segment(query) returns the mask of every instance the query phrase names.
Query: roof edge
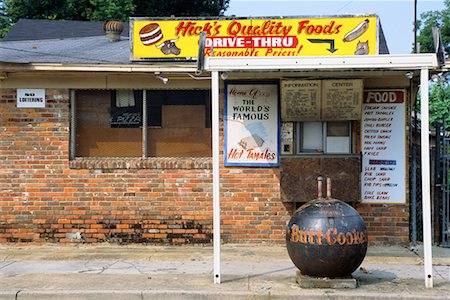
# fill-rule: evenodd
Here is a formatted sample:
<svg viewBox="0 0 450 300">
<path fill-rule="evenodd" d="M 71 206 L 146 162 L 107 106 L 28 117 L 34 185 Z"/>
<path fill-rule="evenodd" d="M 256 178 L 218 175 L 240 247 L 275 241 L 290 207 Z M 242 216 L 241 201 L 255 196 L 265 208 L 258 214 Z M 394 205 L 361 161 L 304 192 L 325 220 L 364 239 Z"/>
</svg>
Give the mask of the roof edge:
<svg viewBox="0 0 450 300">
<path fill-rule="evenodd" d="M 162 72 L 194 72 L 198 70 L 195 64 L 189 65 L 174 65 L 170 66 L 164 65 L 143 65 L 129 64 L 125 65 L 121 64 L 103 64 L 99 65 L 85 64 L 71 64 L 49 63 L 0 63 L 0 72 L 27 71 L 44 71 L 67 72 L 107 72 L 130 73 Z"/>
</svg>

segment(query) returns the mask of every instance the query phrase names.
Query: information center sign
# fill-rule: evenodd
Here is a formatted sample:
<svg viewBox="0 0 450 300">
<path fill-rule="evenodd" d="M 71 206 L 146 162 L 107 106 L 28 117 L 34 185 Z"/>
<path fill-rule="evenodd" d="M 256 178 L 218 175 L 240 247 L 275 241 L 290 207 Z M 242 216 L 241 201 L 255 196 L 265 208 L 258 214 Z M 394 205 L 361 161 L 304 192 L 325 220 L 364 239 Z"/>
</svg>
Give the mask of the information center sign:
<svg viewBox="0 0 450 300">
<path fill-rule="evenodd" d="M 314 121 L 361 120 L 361 108 L 363 92 L 363 81 L 359 79 L 344 79 L 322 80 L 306 80 L 290 79 L 281 81 L 281 114 L 283 121 Z"/>
<path fill-rule="evenodd" d="M 404 90 L 366 90 L 364 94 L 363 112 L 361 133 L 362 139 L 362 150 L 361 199 L 363 203 L 406 203 L 405 176 L 406 172 L 405 159 L 405 96 L 406 94 Z"/>
<path fill-rule="evenodd" d="M 224 148 L 224 166 L 279 166 L 279 134 L 280 136 L 279 117 L 278 84 L 274 83 L 244 83 L 235 82 L 226 84 L 225 89 L 226 96 L 225 101 L 224 124 L 225 135 Z"/>
<path fill-rule="evenodd" d="M 321 120 L 321 110 L 322 80 L 304 80 L 294 79 L 292 80 L 281 80 L 281 113 L 283 121 L 316 121 Z"/>
</svg>

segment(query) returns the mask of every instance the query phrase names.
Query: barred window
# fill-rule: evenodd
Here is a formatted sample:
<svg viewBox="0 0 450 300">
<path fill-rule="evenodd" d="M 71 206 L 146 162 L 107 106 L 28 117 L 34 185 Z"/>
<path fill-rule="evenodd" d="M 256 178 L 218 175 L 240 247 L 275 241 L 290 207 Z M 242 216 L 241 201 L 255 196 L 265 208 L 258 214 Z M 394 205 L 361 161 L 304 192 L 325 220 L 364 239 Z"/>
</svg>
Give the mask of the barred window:
<svg viewBox="0 0 450 300">
<path fill-rule="evenodd" d="M 145 100 L 142 90 L 75 90 L 75 107 L 72 117 L 77 121 L 71 130 L 75 131 L 74 148 L 75 157 L 211 157 L 211 149 L 210 90 L 147 90 Z M 144 133 L 144 124 L 147 124 Z"/>
</svg>

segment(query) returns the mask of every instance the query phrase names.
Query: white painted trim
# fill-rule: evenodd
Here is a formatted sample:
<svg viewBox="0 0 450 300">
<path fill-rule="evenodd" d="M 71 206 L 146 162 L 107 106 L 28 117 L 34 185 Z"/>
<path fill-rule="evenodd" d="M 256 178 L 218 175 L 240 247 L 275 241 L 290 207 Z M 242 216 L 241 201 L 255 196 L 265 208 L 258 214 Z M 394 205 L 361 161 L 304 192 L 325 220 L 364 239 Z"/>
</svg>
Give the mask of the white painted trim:
<svg viewBox="0 0 450 300">
<path fill-rule="evenodd" d="M 219 170 L 220 166 L 219 161 L 219 126 L 220 128 L 219 119 L 219 72 L 215 71 L 212 71 L 211 85 L 212 99 L 212 139 L 213 177 L 213 236 L 214 258 L 214 268 L 213 272 L 214 276 L 214 284 L 221 284 L 221 275 L 220 264 L 221 260 L 220 255 L 221 238 L 220 233 L 220 181 Z"/>
<path fill-rule="evenodd" d="M 44 71 L 67 72 L 107 72 L 130 73 L 144 73 L 149 72 L 172 73 L 193 73 L 197 71 L 195 63 L 179 65 L 172 65 L 168 66 L 160 63 L 146 64 L 135 64 L 131 65 L 127 64 L 122 65 L 118 64 L 109 65 L 103 64 L 71 64 L 49 63 L 0 63 L 0 70 L 7 72 L 30 71 Z"/>
<path fill-rule="evenodd" d="M 142 158 L 145 159 L 148 155 L 148 120 L 147 111 L 148 107 L 147 98 L 147 90 L 144 89 L 142 92 L 143 93 L 142 110 L 143 110 L 142 117 L 143 124 L 142 127 Z"/>
<path fill-rule="evenodd" d="M 429 97 L 428 90 L 429 70 L 425 67 L 421 69 L 420 83 L 421 103 L 420 102 L 421 110 L 421 160 L 422 182 L 422 197 L 423 237 L 424 259 L 424 265 L 425 285 L 428 289 L 433 287 L 432 260 L 432 254 L 431 235 L 432 231 L 431 224 L 430 174 L 429 139 Z"/>
<path fill-rule="evenodd" d="M 205 70 L 212 71 L 245 71 L 268 70 L 274 71 L 281 70 L 303 70 L 356 69 L 394 69 L 415 70 L 424 67 L 433 68 L 438 66 L 437 59 L 435 54 L 412 54 L 408 55 L 374 55 L 350 56 L 298 57 L 232 57 L 228 58 L 218 57 L 209 57 L 205 58 Z"/>
</svg>

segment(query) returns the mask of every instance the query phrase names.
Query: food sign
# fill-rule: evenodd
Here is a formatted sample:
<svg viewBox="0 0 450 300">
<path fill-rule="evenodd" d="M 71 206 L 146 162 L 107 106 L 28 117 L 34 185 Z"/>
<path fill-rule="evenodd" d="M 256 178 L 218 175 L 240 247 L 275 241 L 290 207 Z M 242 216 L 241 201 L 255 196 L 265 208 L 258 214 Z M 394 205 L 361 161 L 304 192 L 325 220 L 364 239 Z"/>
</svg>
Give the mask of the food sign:
<svg viewBox="0 0 450 300">
<path fill-rule="evenodd" d="M 225 136 L 224 147 L 224 166 L 279 166 L 279 123 L 278 84 L 274 83 L 244 83 L 234 82 L 232 83 L 227 83 L 225 89 L 226 97 L 225 101 L 224 124 Z"/>
<path fill-rule="evenodd" d="M 362 124 L 362 152 L 361 197 L 363 203 L 405 203 L 405 176 L 406 172 L 405 161 L 405 96 L 406 94 L 404 90 L 368 90 L 364 92 L 364 98 Z"/>
<path fill-rule="evenodd" d="M 130 35 L 132 42 L 132 51 L 131 60 L 160 59 L 175 58 L 192 59 L 198 55 L 199 34 L 206 31 L 205 56 L 228 57 L 246 57 L 255 56 L 276 57 L 297 56 L 360 55 L 378 54 L 378 19 L 374 16 L 363 16 L 365 17 L 281 19 L 227 19 L 205 20 L 190 20 L 132 19 Z"/>
</svg>

